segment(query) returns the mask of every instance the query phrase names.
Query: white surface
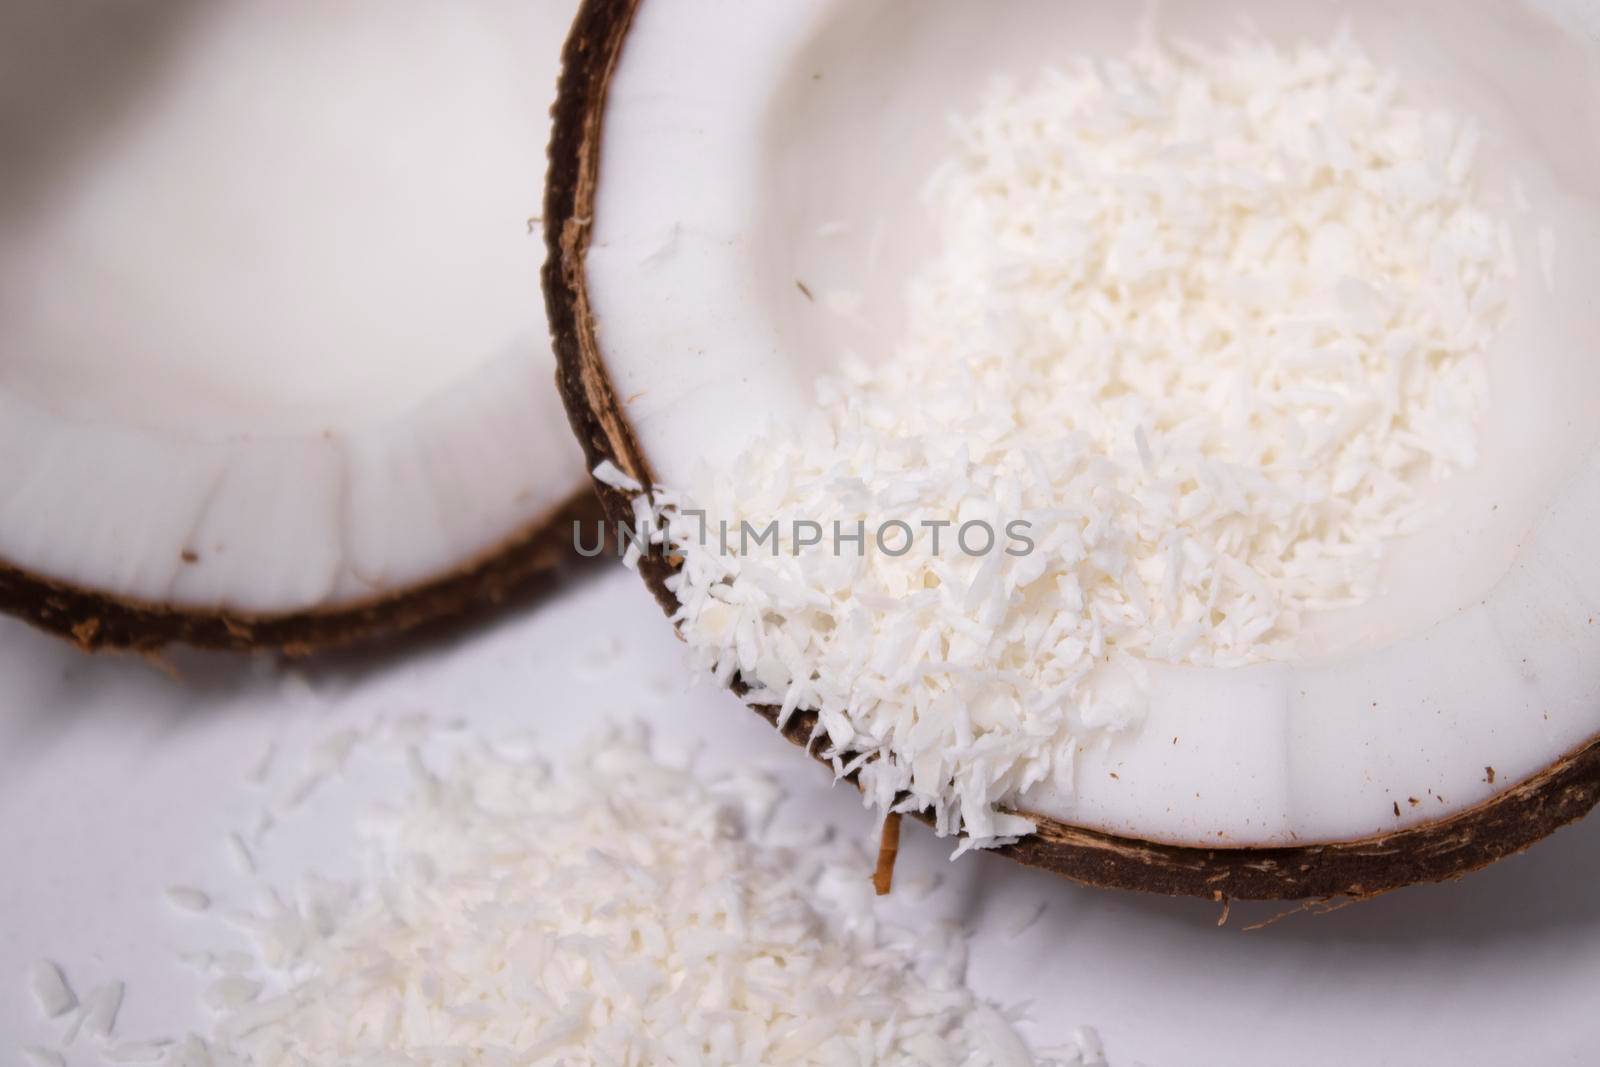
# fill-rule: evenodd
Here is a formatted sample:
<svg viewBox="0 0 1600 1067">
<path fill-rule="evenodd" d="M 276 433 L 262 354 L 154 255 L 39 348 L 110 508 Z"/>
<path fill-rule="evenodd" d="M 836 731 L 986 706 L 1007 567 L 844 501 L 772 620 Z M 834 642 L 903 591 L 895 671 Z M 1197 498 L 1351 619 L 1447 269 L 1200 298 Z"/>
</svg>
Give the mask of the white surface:
<svg viewBox="0 0 1600 1067">
<path fill-rule="evenodd" d="M 1600 361 L 1594 358 L 1600 307 L 1583 289 L 1600 271 L 1600 59 L 1588 0 L 1546 0 L 1565 23 L 1549 21 L 1515 0 L 1343 0 L 1337 3 L 1217 0 L 1156 5 L 1162 32 L 1217 40 L 1244 14 L 1277 40 L 1333 35 L 1345 17 L 1376 60 L 1402 74 L 1407 102 L 1470 114 L 1483 124 L 1483 203 L 1508 217 L 1520 265 L 1513 320 L 1489 354 L 1492 384 L 1479 464 L 1442 490 L 1438 520 L 1390 549 L 1378 597 L 1313 622 L 1316 658 L 1233 670 L 1158 668 L 1148 724 L 1085 758 L 1071 795 L 1044 785 L 1028 792 L 1022 806 L 1069 822 L 1162 841 L 1268 844 L 1368 836 L 1466 809 L 1600 733 L 1600 653 L 1590 621 L 1600 612 L 1594 555 L 1577 548 L 1600 500 Z M 931 239 L 914 193 L 945 151 L 944 115 L 971 109 L 977 91 L 999 71 L 1025 77 L 1061 53 L 1120 54 L 1133 44 L 1143 4 L 1016 3 L 998 20 L 978 4 L 900 0 L 772 0 L 760 18 L 728 19 L 718 0 L 653 0 L 642 7 L 612 83 L 588 274 L 606 358 L 657 480 L 690 490 L 703 457 L 725 456 L 798 406 L 796 384 L 849 349 L 868 358 L 893 346 L 900 331 L 900 285 Z M 1556 283 L 1546 285 L 1537 250 L 1542 229 L 1555 235 Z M 842 290 L 865 297 L 860 316 L 831 314 L 827 295 Z M 1534 210 L 1516 211 L 1509 176 L 1525 185 Z"/>
<path fill-rule="evenodd" d="M 129 982 L 117 1033 L 129 1039 L 205 1026 L 200 979 L 173 956 L 229 935 L 209 918 L 179 913 L 162 898 L 169 884 L 193 885 L 216 896 L 219 910 L 242 901 L 224 835 L 250 829 L 257 808 L 293 782 L 305 744 L 376 715 L 428 711 L 493 736 L 533 730 L 558 754 L 610 715 L 645 717 L 672 747 L 700 745 L 706 766 L 763 765 L 781 774 L 796 804 L 870 839 L 875 828 L 852 796 L 726 694 L 704 688 L 684 694 L 681 650 L 636 577 L 613 571 L 574 583 L 556 598 L 479 626 L 378 656 L 348 658 L 307 670 L 308 689 L 265 661 L 179 656 L 180 682 L 137 658 L 88 657 L 11 621 L 0 623 L 0 1063 L 10 1062 L 20 1044 L 52 1042 L 57 1028 L 38 1019 L 26 991 L 27 968 L 40 956 L 60 961 L 79 993 L 114 977 Z M 971 976 L 978 990 L 1001 1001 L 1033 999 L 1036 1039 L 1096 1024 L 1118 1067 L 1225 1067 L 1560 1064 L 1593 1064 L 1600 1042 L 1593 992 L 1600 978 L 1600 821 L 1590 820 L 1497 867 L 1452 885 L 1411 889 L 1322 916 L 1297 915 L 1255 932 L 1240 928 L 1279 909 L 1236 906 L 1228 928 L 1216 928 L 1216 905 L 1083 889 L 988 855 L 947 864 L 948 847 L 917 827 L 908 830 L 897 876 L 902 890 L 927 872 L 946 876 L 929 913 L 963 920 L 976 931 Z M 297 874 L 307 861 L 338 871 L 345 831 L 340 819 L 391 779 L 383 760 L 357 755 L 345 782 L 328 783 L 276 830 L 258 856 L 268 878 Z M 272 739 L 282 743 L 271 791 L 244 782 Z M 1045 914 L 1019 937 L 1011 929 L 1043 902 Z M 96 1064 L 81 1048 L 68 1063 Z"/>
<path fill-rule="evenodd" d="M 538 279 L 544 242 L 527 220 L 541 212 L 549 108 L 573 0 L 484 0 L 448 5 L 345 3 L 58 5 L 21 0 L 0 19 L 0 338 L 0 506 L 0 558 L 36 573 L 141 600 L 278 613 L 349 604 L 448 573 L 519 534 L 585 485 L 582 461 L 550 382 L 554 372 Z"/>
</svg>

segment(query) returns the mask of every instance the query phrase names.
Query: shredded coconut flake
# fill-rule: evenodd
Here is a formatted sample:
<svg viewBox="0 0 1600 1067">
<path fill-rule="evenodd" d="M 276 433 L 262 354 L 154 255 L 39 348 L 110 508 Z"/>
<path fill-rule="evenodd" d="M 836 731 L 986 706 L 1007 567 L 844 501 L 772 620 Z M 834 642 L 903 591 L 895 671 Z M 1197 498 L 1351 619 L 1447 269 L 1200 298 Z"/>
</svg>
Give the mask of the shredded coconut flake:
<svg viewBox="0 0 1600 1067">
<path fill-rule="evenodd" d="M 52 1019 L 60 1016 L 77 1006 L 78 1001 L 60 968 L 50 960 L 38 960 L 29 970 L 28 983 L 37 1008 L 43 1017 Z"/>
<path fill-rule="evenodd" d="M 1476 202 L 1472 171 L 1479 134 L 1471 123 L 1404 105 L 1394 78 L 1343 35 L 1322 48 L 1240 40 L 1224 50 L 1147 44 L 1123 60 L 1077 62 L 1022 83 L 997 80 L 974 113 L 951 121 L 955 149 L 925 187 L 944 250 L 909 283 L 909 339 L 879 367 L 850 363 L 820 386 L 816 424 L 758 442 L 727 468 L 705 473 L 688 498 L 661 492 L 671 549 L 685 560 L 673 583 L 680 627 L 702 668 L 723 682 L 738 674 L 754 703 L 814 711 L 840 774 L 856 769 L 871 804 L 933 812 L 940 833 L 966 832 L 964 847 L 998 845 L 1034 828 L 1001 808 L 1041 781 L 1070 787 L 1075 746 L 1138 726 L 1145 708 L 1145 661 L 1228 666 L 1291 653 L 1304 615 L 1369 598 L 1383 543 L 1418 526 L 1425 485 L 1475 461 L 1475 423 L 1486 401 L 1486 349 L 1504 317 L 1511 268 L 1498 224 Z M 741 554 L 721 550 L 717 521 L 759 530 L 776 518 L 777 539 Z M 986 549 L 954 544 L 960 531 L 991 531 Z M 873 537 L 891 521 L 917 532 L 909 552 L 902 532 Z M 819 522 L 825 535 L 812 546 L 796 520 Z M 596 475 L 623 489 L 632 481 L 612 467 Z"/>
<path fill-rule="evenodd" d="M 182 1042 L 169 1049 L 163 1063 L 164 1067 L 214 1067 L 215 1062 L 206 1043 L 200 1037 L 191 1034 Z"/>
<path fill-rule="evenodd" d="M 204 892 L 194 888 L 182 886 L 174 886 L 167 889 L 165 895 L 169 903 L 178 910 L 196 913 L 207 911 L 211 906 L 211 898 Z"/>
<path fill-rule="evenodd" d="M 205 993 L 205 1003 L 214 1011 L 228 1011 L 235 1010 L 253 1001 L 262 991 L 262 983 L 256 980 L 237 975 L 229 975 L 212 983 Z"/>
<path fill-rule="evenodd" d="M 167 1056 L 171 1042 L 159 1040 L 151 1041 L 126 1042 L 111 1046 L 102 1051 L 102 1056 L 107 1062 L 115 1064 L 126 1063 L 155 1063 L 163 1061 Z"/>
<path fill-rule="evenodd" d="M 246 782 L 255 785 L 263 784 L 268 780 L 277 752 L 277 742 L 269 742 L 262 749 L 253 765 L 248 769 L 245 775 Z"/>
<path fill-rule="evenodd" d="M 93 1037 L 104 1041 L 112 1035 L 125 993 L 125 984 L 120 981 L 111 981 L 95 988 L 84 999 L 84 1013 L 83 1028 Z"/>
<path fill-rule="evenodd" d="M 246 876 L 253 875 L 256 870 L 254 857 L 249 847 L 238 833 L 229 833 L 224 840 L 224 848 L 236 872 Z"/>
</svg>

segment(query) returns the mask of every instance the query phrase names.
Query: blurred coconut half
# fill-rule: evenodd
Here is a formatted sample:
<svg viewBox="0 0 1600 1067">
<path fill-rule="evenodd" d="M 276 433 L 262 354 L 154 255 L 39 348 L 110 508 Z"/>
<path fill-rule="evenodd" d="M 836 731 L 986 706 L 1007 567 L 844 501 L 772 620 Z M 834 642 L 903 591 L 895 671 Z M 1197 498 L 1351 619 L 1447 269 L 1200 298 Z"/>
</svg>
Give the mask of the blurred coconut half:
<svg viewBox="0 0 1600 1067">
<path fill-rule="evenodd" d="M 0 20 L 0 404 L 0 607 L 87 646 L 152 648 L 174 640 L 209 646 L 307 649 L 395 630 L 512 592 L 569 555 L 566 518 L 590 507 L 583 463 L 550 383 L 554 365 L 536 283 L 543 252 L 536 228 L 559 51 L 574 6 L 567 0 L 393 6 L 382 2 L 215 5 L 195 2 L 58 4 L 26 0 L 0 13 Z"/>
</svg>

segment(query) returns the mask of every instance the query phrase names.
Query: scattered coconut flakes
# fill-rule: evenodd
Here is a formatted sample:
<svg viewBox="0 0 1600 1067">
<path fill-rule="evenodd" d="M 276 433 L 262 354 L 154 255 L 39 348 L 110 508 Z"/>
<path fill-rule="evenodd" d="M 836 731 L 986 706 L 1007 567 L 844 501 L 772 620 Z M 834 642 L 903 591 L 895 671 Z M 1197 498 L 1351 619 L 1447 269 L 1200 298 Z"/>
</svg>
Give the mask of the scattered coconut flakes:
<svg viewBox="0 0 1600 1067">
<path fill-rule="evenodd" d="M 39 1013 L 46 1019 L 57 1018 L 77 1006 L 78 1001 L 60 968 L 53 962 L 46 960 L 38 960 L 29 969 L 28 984 Z"/>
<path fill-rule="evenodd" d="M 561 768 L 508 757 L 487 743 L 465 748 L 444 771 L 432 770 L 412 751 L 412 794 L 361 821 L 376 881 L 344 885 L 309 878 L 295 905 L 269 892 L 250 930 L 274 978 L 268 992 L 238 984 L 210 999 L 221 1012 L 209 1046 L 173 1048 L 170 1063 L 339 1065 L 391 1061 L 419 1065 L 513 1062 L 538 1067 L 596 1064 L 913 1064 L 917 1067 L 1102 1063 L 1071 1046 L 1044 1060 L 1029 1054 L 1004 1015 L 978 1000 L 963 983 L 965 939 L 954 928 L 916 936 L 877 921 L 863 854 L 835 841 L 792 852 L 766 826 L 779 796 L 774 782 L 748 772 L 710 781 L 653 757 L 640 729 L 607 732 Z"/>
<path fill-rule="evenodd" d="M 275 761 L 278 749 L 277 742 L 271 741 L 265 745 L 252 766 L 246 773 L 245 780 L 249 783 L 255 785 L 264 785 L 268 780 Z"/>
<path fill-rule="evenodd" d="M 440 718 L 422 710 L 414 710 L 391 716 L 381 716 L 368 735 L 384 746 L 401 749 L 422 743 L 429 738 L 441 734 L 466 732 L 471 724 L 462 716 Z"/>
<path fill-rule="evenodd" d="M 351 753 L 364 736 L 361 730 L 354 728 L 345 728 L 330 733 L 310 748 L 298 775 L 282 796 L 280 806 L 287 810 L 299 809 L 319 787 L 335 775 L 343 773 Z"/>
<path fill-rule="evenodd" d="M 247 877 L 256 874 L 256 867 L 254 857 L 245 841 L 238 833 L 231 832 L 224 838 L 224 847 L 236 872 Z"/>
<path fill-rule="evenodd" d="M 214 966 L 215 956 L 212 952 L 202 950 L 181 952 L 177 956 L 178 961 L 184 965 L 198 971 L 208 971 Z"/>
<path fill-rule="evenodd" d="M 261 992 L 263 987 L 260 981 L 237 975 L 229 975 L 214 982 L 207 988 L 204 998 L 206 1005 L 214 1011 L 222 1012 L 235 1010 L 255 1000 Z"/>
<path fill-rule="evenodd" d="M 256 967 L 256 958 L 251 953 L 235 949 L 214 952 L 206 951 L 180 953 L 178 957 L 179 962 L 199 972 L 210 974 L 241 974 Z"/>
<path fill-rule="evenodd" d="M 200 889 L 184 886 L 171 886 L 165 892 L 165 897 L 172 906 L 186 912 L 198 913 L 208 911 L 212 904 L 210 896 Z"/>
<path fill-rule="evenodd" d="M 303 771 L 283 794 L 280 803 L 283 810 L 290 811 L 300 808 L 329 777 L 326 771 L 315 769 L 308 769 Z"/>
<path fill-rule="evenodd" d="M 1097 1030 L 1090 1026 L 1079 1026 L 1074 1031 L 1070 1043 L 1062 1048 L 1073 1051 L 1081 1050 L 1080 1054 L 1086 1064 L 1104 1063 L 1106 1059 L 1103 1043 Z M 1050 1055 L 1060 1054 L 1058 1049 L 1046 1049 L 1043 1054 Z"/>
<path fill-rule="evenodd" d="M 256 960 L 250 953 L 240 950 L 224 950 L 213 955 L 210 964 L 212 970 L 226 974 L 240 974 L 255 968 Z"/>
<path fill-rule="evenodd" d="M 67 1049 L 74 1045 L 86 1019 L 86 1014 L 81 1003 L 65 1018 L 69 1021 L 61 1037 L 60 1046 Z"/>
<path fill-rule="evenodd" d="M 276 825 L 276 817 L 271 810 L 264 808 L 258 812 L 250 833 L 251 840 L 258 845 L 263 841 Z"/>
<path fill-rule="evenodd" d="M 323 738 L 312 747 L 307 759 L 307 767 L 311 772 L 330 774 L 343 772 L 354 749 L 363 736 L 363 732 L 357 728 L 352 727 L 334 731 Z"/>
<path fill-rule="evenodd" d="M 164 1067 L 214 1067 L 214 1062 L 207 1044 L 198 1036 L 192 1034 L 168 1051 L 163 1061 Z"/>
<path fill-rule="evenodd" d="M 785 428 L 680 493 L 657 491 L 668 546 L 685 561 L 670 585 L 680 604 L 675 617 L 699 667 L 724 683 L 737 672 L 752 703 L 818 712 L 817 732 L 840 774 L 854 759 L 869 804 L 932 812 L 939 833 L 966 833 L 961 850 L 1011 842 L 1034 825 L 1001 809 L 1041 781 L 1070 789 L 1075 748 L 1138 727 L 1147 703 L 1146 660 L 1227 667 L 1293 653 L 1304 615 L 1368 599 L 1384 542 L 1416 528 L 1424 514 L 1421 487 L 1475 461 L 1475 425 L 1487 398 L 1486 349 L 1506 316 L 1511 264 L 1473 185 L 1475 126 L 1403 103 L 1393 77 L 1344 34 L 1322 47 L 1281 48 L 1252 37 L 1220 49 L 1146 44 L 1121 61 L 1079 60 L 1023 83 L 999 79 L 973 114 L 951 120 L 955 153 L 935 170 L 925 190 L 944 248 L 908 286 L 910 338 L 882 367 L 851 362 L 817 388 L 821 410 L 810 427 Z M 796 518 L 871 531 L 892 518 L 912 524 L 987 522 L 999 544 L 978 554 L 932 550 L 926 530 L 911 550 L 797 544 Z M 719 552 L 717 522 L 780 523 L 772 554 Z M 638 483 L 607 463 L 595 476 L 626 491 Z M 1028 546 L 1007 536 L 1020 519 Z"/>
<path fill-rule="evenodd" d="M 164 1060 L 173 1042 L 166 1040 L 151 1040 L 119 1043 L 103 1049 L 101 1053 L 104 1060 L 111 1063 L 154 1063 Z"/>
</svg>

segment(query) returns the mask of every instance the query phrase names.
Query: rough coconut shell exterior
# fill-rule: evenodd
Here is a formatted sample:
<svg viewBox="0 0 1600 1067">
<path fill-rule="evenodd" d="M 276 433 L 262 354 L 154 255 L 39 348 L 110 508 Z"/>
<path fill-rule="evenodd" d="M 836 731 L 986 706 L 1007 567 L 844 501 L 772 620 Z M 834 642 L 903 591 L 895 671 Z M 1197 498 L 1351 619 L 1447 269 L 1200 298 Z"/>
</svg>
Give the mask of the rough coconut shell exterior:
<svg viewBox="0 0 1600 1067">
<path fill-rule="evenodd" d="M 1088 885 L 1226 900 L 1312 900 L 1339 897 L 1364 898 L 1414 883 L 1450 880 L 1516 853 L 1586 813 L 1600 800 L 1600 740 L 1595 740 L 1474 808 L 1437 821 L 1366 839 L 1269 848 L 1209 848 L 1151 842 L 1080 828 L 1029 812 L 1020 812 L 1038 823 L 1038 832 L 996 852 Z M 591 469 L 607 459 L 649 487 L 652 473 L 608 377 L 589 303 L 584 262 L 601 168 L 600 139 L 607 89 L 639 0 L 585 0 L 566 44 L 557 101 L 544 215 L 548 255 L 542 279 L 558 362 L 558 385 Z M 641 575 L 669 615 L 677 603 L 664 584 L 673 570 L 669 560 L 655 554 L 640 560 Z M 617 489 L 597 483 L 598 493 L 611 521 L 632 522 L 631 500 Z M 804 712 L 793 715 L 782 732 L 793 743 L 807 747 L 816 716 Z M 755 709 L 775 723 L 775 708 Z"/>
<path fill-rule="evenodd" d="M 519 595 L 529 595 L 554 582 L 564 565 L 579 558 L 572 547 L 573 522 L 592 523 L 603 518 L 600 503 L 586 490 L 496 548 L 440 577 L 370 600 L 277 616 L 204 610 L 134 601 L 32 574 L 0 559 L 0 610 L 89 650 L 111 649 L 152 652 L 170 644 L 239 651 L 272 650 L 293 656 L 396 635 L 425 623 L 442 620 Z"/>
</svg>

